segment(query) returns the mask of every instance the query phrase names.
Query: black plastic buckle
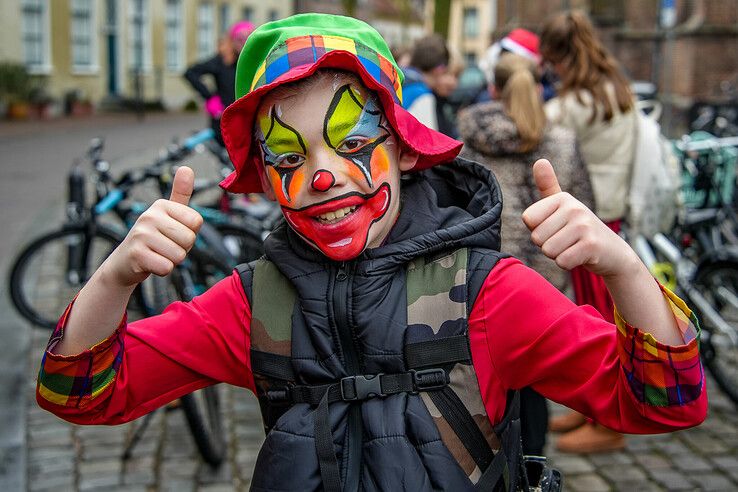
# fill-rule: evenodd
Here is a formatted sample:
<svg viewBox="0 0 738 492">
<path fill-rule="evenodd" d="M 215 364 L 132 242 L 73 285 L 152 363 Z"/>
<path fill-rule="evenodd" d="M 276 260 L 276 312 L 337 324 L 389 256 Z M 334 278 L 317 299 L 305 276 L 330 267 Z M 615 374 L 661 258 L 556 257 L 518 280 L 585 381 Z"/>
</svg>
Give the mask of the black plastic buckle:
<svg viewBox="0 0 738 492">
<path fill-rule="evenodd" d="M 417 370 L 411 370 L 413 378 L 413 385 L 416 392 L 442 389 L 449 384 L 449 377 L 445 370 L 441 368 L 431 368 L 433 369 Z"/>
<path fill-rule="evenodd" d="M 266 394 L 267 400 L 273 403 L 282 403 L 290 401 L 291 397 L 290 387 L 282 387 L 280 388 L 274 388 L 267 391 Z"/>
<path fill-rule="evenodd" d="M 369 398 L 386 396 L 382 391 L 380 377 L 383 373 L 372 375 L 359 375 L 346 377 L 341 379 L 340 384 L 341 397 L 345 401 L 352 401 L 365 400 Z"/>
</svg>

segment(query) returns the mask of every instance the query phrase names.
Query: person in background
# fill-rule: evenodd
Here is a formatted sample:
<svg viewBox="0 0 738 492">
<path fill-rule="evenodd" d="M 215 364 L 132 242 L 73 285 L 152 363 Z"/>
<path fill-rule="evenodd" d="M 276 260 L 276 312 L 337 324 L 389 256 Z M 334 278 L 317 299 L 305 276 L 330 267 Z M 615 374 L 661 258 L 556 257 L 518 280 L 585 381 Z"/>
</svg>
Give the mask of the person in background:
<svg viewBox="0 0 738 492">
<path fill-rule="evenodd" d="M 437 111 L 437 99 L 435 92 L 439 90 L 444 91 L 444 84 L 448 83 L 450 53 L 445 41 L 440 35 L 434 34 L 419 39 L 414 45 L 410 59 L 410 65 L 403 68 L 405 79 L 402 86 L 403 96 L 403 107 L 422 123 L 432 129 L 439 130 L 439 125 Z"/>
<path fill-rule="evenodd" d="M 456 124 L 458 109 L 458 104 L 453 99 L 453 95 L 458 86 L 460 74 L 464 71 L 465 67 L 464 61 L 460 53 L 451 47 L 449 47 L 449 61 L 447 70 L 439 78 L 432 92 L 435 97 L 436 107 L 436 115 L 438 126 L 438 130 L 442 133 L 453 138 L 458 138 L 458 132 Z"/>
<path fill-rule="evenodd" d="M 517 28 L 511 31 L 505 36 L 490 46 L 479 64 L 480 68 L 484 71 L 491 85 L 494 81 L 494 70 L 501 57 L 507 53 L 512 53 L 524 57 L 537 63 L 540 61 L 539 42 L 538 36 L 534 33 L 525 29 Z"/>
<path fill-rule="evenodd" d="M 599 39 L 591 22 L 582 11 L 572 11 L 557 14 L 545 23 L 541 35 L 540 50 L 544 61 L 560 79 L 556 97 L 546 103 L 545 109 L 548 120 L 575 130 L 583 159 L 591 177 L 596 206 L 594 210 L 597 216 L 615 232 L 619 232 L 624 214 L 636 134 L 636 120 L 632 116 L 634 101 L 628 82 L 617 62 Z M 565 432 L 556 445 L 561 451 L 585 453 L 619 449 L 626 445 L 623 435 L 589 421 L 579 414 L 571 413 L 551 420 L 550 429 Z M 613 303 L 602 278 L 581 269 L 574 269 L 572 275 L 576 302 L 581 305 L 588 304 L 594 306 L 606 320 L 614 320 Z"/>
<path fill-rule="evenodd" d="M 217 141 L 224 146 L 220 129 L 220 118 L 226 107 L 235 101 L 235 86 L 236 64 L 241 50 L 255 26 L 247 21 L 240 21 L 231 26 L 226 36 L 222 37 L 219 41 L 217 54 L 209 59 L 191 66 L 184 72 L 184 77 L 205 101 L 205 109 L 210 117 L 211 126 L 215 132 Z M 206 77 L 212 77 L 215 87 L 214 92 L 202 80 Z"/>
<path fill-rule="evenodd" d="M 589 178 L 576 146 L 576 137 L 572 130 L 547 123 L 543 107 L 537 62 L 516 54 L 508 53 L 501 57 L 494 69 L 494 84 L 490 85 L 492 101 L 475 105 L 459 113 L 458 123 L 461 137 L 465 144 L 462 155 L 491 169 L 497 178 L 503 192 L 504 202 L 502 213 L 502 248 L 535 270 L 561 291 L 565 291 L 569 283 L 569 274 L 550 259 L 531 241 L 530 232 L 520 218 L 523 211 L 538 199 L 538 192 L 529 163 L 545 156 L 553 163 L 562 188 L 567 190 L 588 207 L 592 207 L 593 198 Z M 545 442 L 548 414 L 545 398 L 529 388 L 521 390 L 521 413 L 523 448 L 525 454 L 542 455 Z"/>
</svg>

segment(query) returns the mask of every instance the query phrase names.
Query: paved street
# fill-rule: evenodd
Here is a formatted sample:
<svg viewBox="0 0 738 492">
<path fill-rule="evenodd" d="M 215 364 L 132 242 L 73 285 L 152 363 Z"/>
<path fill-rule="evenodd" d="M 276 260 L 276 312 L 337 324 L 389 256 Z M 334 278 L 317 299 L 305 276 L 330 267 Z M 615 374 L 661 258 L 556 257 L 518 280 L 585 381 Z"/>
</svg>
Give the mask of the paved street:
<svg viewBox="0 0 738 492">
<path fill-rule="evenodd" d="M 204 119 L 197 115 L 152 115 L 139 125 L 131 115 L 96 117 L 91 119 L 20 125 L 0 124 L 0 197 L 4 209 L 0 217 L 0 273 L 0 335 L 4 343 L 0 345 L 0 491 L 92 491 L 152 491 L 156 490 L 197 491 L 246 491 L 263 433 L 255 399 L 244 389 L 221 386 L 222 408 L 228 442 L 227 463 L 216 472 L 200 461 L 180 408 L 162 409 L 156 412 L 129 460 L 121 460 L 124 447 L 142 421 L 115 427 L 81 427 L 68 424 L 36 407 L 34 396 L 35 376 L 48 332 L 30 327 L 17 317 L 7 301 L 5 273 L 22 243 L 59 222 L 63 209 L 64 179 L 72 159 L 82 154 L 90 136 L 107 135 L 107 153 L 115 170 L 143 162 L 174 135 L 185 136 L 202 125 Z M 738 490 L 738 411 L 710 383 L 710 412 L 707 421 L 698 428 L 660 436 L 629 436 L 626 451 L 585 457 L 557 454 L 550 444 L 548 455 L 565 476 L 566 491 Z"/>
</svg>

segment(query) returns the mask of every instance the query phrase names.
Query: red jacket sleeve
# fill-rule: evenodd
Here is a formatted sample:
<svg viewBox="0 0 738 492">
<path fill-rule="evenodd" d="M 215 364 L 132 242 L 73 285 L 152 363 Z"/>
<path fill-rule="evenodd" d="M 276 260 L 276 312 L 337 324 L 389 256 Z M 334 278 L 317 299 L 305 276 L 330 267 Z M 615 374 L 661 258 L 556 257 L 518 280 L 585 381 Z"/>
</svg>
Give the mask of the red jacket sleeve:
<svg viewBox="0 0 738 492">
<path fill-rule="evenodd" d="M 666 432 L 699 424 L 706 417 L 707 401 L 696 338 L 684 346 L 672 347 L 659 344 L 652 337 L 629 325 L 620 329 L 605 321 L 591 306 L 576 306 L 538 274 L 514 259 L 503 259 L 490 273 L 482 287 L 469 318 L 469 326 L 473 360 L 485 406 L 493 423 L 502 419 L 506 390 L 530 386 L 548 398 L 581 412 L 606 426 L 623 432 L 636 433 Z"/>
<path fill-rule="evenodd" d="M 175 302 L 160 315 L 127 324 L 124 318 L 119 327 L 110 337 L 80 354 L 69 356 L 56 355 L 50 350 L 62 336 L 68 314 L 73 305 L 68 308 L 52 338 L 43 360 L 37 386 L 37 400 L 40 406 L 71 422 L 86 424 L 116 424 L 133 420 L 178 397 L 221 381 L 255 390 L 250 365 L 250 329 L 251 313 L 238 274 L 234 273 L 188 303 Z"/>
</svg>

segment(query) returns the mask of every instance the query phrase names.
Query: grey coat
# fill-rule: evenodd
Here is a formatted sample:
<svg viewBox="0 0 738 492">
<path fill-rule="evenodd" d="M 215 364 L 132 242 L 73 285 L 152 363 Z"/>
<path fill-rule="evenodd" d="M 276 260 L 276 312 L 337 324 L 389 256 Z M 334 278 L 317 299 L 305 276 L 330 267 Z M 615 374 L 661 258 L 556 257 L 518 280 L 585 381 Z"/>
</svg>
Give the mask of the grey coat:
<svg viewBox="0 0 738 492">
<path fill-rule="evenodd" d="M 560 290 L 564 290 L 568 285 L 569 275 L 543 254 L 530 238 L 530 232 L 521 220 L 522 212 L 540 198 L 532 176 L 532 165 L 537 159 L 546 158 L 552 163 L 562 189 L 568 192 L 593 209 L 594 201 L 589 175 L 577 149 L 575 132 L 562 127 L 549 125 L 539 146 L 531 152 L 523 153 L 519 151 L 520 139 L 514 122 L 507 115 L 501 102 L 493 101 L 472 106 L 459 114 L 458 123 L 460 135 L 465 144 L 462 154 L 465 158 L 481 163 L 493 171 L 499 181 L 503 196 L 502 227 L 502 251 L 512 254 L 539 273 Z"/>
</svg>

